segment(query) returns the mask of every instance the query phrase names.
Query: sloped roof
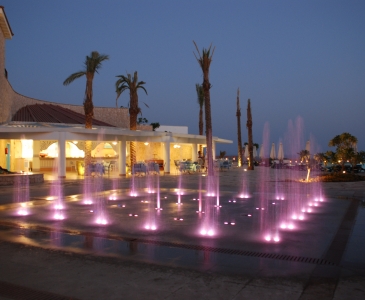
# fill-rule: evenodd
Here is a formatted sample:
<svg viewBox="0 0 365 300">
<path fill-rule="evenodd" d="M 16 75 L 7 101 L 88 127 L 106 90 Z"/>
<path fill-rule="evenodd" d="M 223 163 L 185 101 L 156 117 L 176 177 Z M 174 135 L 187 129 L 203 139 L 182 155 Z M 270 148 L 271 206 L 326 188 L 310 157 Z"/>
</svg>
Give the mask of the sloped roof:
<svg viewBox="0 0 365 300">
<path fill-rule="evenodd" d="M 0 6 L 0 29 L 1 29 L 3 33 L 5 38 L 7 39 L 11 39 L 13 35 L 13 33 L 11 29 L 10 25 L 6 16 L 5 11 L 3 6 Z"/>
<path fill-rule="evenodd" d="M 18 110 L 12 118 L 12 121 L 29 122 L 53 123 L 72 124 L 85 124 L 85 115 L 76 112 L 66 108 L 57 105 L 49 104 L 35 104 L 25 106 Z M 92 124 L 98 126 L 102 126 L 115 127 L 115 126 L 99 120 L 93 118 Z"/>
</svg>

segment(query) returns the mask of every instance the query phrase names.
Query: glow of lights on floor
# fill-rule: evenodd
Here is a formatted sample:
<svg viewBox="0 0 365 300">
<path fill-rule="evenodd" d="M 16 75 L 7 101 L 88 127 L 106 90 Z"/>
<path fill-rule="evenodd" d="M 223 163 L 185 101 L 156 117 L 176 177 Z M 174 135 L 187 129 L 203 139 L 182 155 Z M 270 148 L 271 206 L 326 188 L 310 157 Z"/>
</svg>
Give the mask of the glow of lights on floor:
<svg viewBox="0 0 365 300">
<path fill-rule="evenodd" d="M 206 235 L 211 236 L 212 236 L 214 235 L 214 231 L 211 229 L 207 230 L 203 229 L 200 231 L 200 234 L 206 236 Z"/>
<path fill-rule="evenodd" d="M 146 226 L 145 224 L 145 229 L 150 230 L 156 230 L 157 229 L 155 225 L 151 225 L 147 224 Z"/>
<path fill-rule="evenodd" d="M 28 211 L 26 209 L 22 208 L 18 210 L 17 213 L 18 215 L 23 216 L 24 216 L 28 215 Z"/>
<path fill-rule="evenodd" d="M 288 223 L 282 223 L 280 226 L 281 229 L 286 229 L 293 230 L 295 228 L 293 224 L 292 223 L 286 224 Z"/>
<path fill-rule="evenodd" d="M 183 218 L 174 218 L 175 221 L 183 221 Z"/>
<path fill-rule="evenodd" d="M 100 217 L 96 219 L 96 223 L 100 225 L 106 225 L 107 224 L 107 220 L 104 218 Z"/>
<path fill-rule="evenodd" d="M 234 225 L 237 223 L 233 222 L 224 222 L 224 225 Z"/>
<path fill-rule="evenodd" d="M 64 215 L 60 212 L 56 212 L 54 215 L 54 219 L 58 220 L 62 220 L 65 219 Z"/>
<path fill-rule="evenodd" d="M 270 241 L 279 242 L 280 240 L 281 239 L 277 236 L 272 237 L 271 235 L 267 235 L 263 238 L 267 241 L 270 242 Z"/>
</svg>

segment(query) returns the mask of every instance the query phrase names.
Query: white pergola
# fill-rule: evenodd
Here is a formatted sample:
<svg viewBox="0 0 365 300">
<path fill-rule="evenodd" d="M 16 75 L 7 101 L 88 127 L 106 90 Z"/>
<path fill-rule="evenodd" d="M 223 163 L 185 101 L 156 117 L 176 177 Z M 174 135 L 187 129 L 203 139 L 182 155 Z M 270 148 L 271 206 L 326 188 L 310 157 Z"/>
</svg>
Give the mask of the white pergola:
<svg viewBox="0 0 365 300">
<path fill-rule="evenodd" d="M 100 140 L 117 142 L 119 161 L 118 169 L 121 177 L 126 175 L 126 156 L 127 142 L 131 141 L 140 142 L 160 142 L 164 144 L 164 161 L 170 162 L 170 145 L 176 143 L 183 143 L 192 144 L 193 148 L 192 159 L 197 160 L 197 145 L 206 143 L 206 137 L 202 135 L 184 134 L 168 132 L 146 131 L 133 131 L 126 129 L 111 127 L 94 126 L 90 129 L 83 128 L 84 125 L 76 124 L 43 123 L 25 122 L 11 122 L 0 125 L 0 139 L 15 139 L 44 140 L 58 140 L 58 155 L 59 159 L 58 178 L 66 178 L 66 141 L 95 141 Z M 213 157 L 215 157 L 215 143 L 221 143 L 229 144 L 233 141 L 213 137 Z M 170 174 L 170 163 L 167 163 L 165 167 L 165 173 Z"/>
</svg>

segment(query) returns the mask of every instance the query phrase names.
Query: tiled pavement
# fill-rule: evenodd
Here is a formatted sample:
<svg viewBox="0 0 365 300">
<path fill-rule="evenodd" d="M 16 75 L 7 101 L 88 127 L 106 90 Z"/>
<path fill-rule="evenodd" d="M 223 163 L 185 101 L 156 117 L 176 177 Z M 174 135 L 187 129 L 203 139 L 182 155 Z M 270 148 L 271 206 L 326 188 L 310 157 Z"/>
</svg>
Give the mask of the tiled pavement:
<svg viewBox="0 0 365 300">
<path fill-rule="evenodd" d="M 323 188 L 326 197 L 348 201 L 348 209 L 338 216 L 340 226 L 326 255 L 342 254 L 337 259 L 340 264 L 333 266 L 316 265 L 300 276 L 285 276 L 285 269 L 267 276 L 247 275 L 229 275 L 210 271 L 204 272 L 185 267 L 173 267 L 127 259 L 123 257 L 110 257 L 66 251 L 61 249 L 46 249 L 23 244 L 0 240 L 0 299 L 190 299 L 194 298 L 205 299 L 359 299 L 365 299 L 365 280 L 364 257 L 365 236 L 363 228 L 365 221 L 365 210 L 361 204 L 365 199 L 365 182 L 352 183 L 324 183 Z M 222 191 L 239 191 L 243 176 L 251 190 L 260 190 L 263 185 L 273 187 L 279 181 L 285 184 L 288 178 L 292 180 L 305 177 L 304 173 L 287 174 L 282 170 L 263 170 L 258 168 L 254 171 L 245 173 L 239 168 L 220 173 L 220 185 Z M 116 173 L 103 179 L 104 189 L 121 188 L 129 188 L 129 178 L 119 179 Z M 82 180 L 75 177 L 67 180 L 63 183 L 65 195 L 82 193 Z M 32 198 L 43 197 L 49 193 L 49 181 L 43 184 L 29 187 Z M 183 175 L 184 188 L 197 189 L 199 174 Z M 160 178 L 162 188 L 176 188 L 179 176 L 167 175 Z M 12 188 L 5 188 L 0 191 L 0 202 L 3 204 L 12 202 L 13 192 Z"/>
</svg>

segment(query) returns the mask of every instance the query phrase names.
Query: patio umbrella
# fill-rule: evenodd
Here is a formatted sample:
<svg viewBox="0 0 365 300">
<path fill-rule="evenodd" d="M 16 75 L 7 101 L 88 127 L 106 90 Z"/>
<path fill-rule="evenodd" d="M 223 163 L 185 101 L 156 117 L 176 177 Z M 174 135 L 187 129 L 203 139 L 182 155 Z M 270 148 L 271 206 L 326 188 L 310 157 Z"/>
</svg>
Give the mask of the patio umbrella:
<svg viewBox="0 0 365 300">
<path fill-rule="evenodd" d="M 310 154 L 310 143 L 309 139 L 306 143 L 305 150 L 307 150 Z"/>
<path fill-rule="evenodd" d="M 276 159 L 276 158 L 275 143 L 272 143 L 272 145 L 270 153 L 270 158 L 272 159 Z"/>
<path fill-rule="evenodd" d="M 284 159 L 284 155 L 283 146 L 282 142 L 280 142 L 278 150 L 278 154 L 277 158 L 281 161 Z"/>
<path fill-rule="evenodd" d="M 259 154 L 260 159 L 264 159 L 264 150 L 263 145 L 262 143 Z"/>
<path fill-rule="evenodd" d="M 256 158 L 257 156 L 257 151 L 256 146 L 253 146 L 253 157 Z"/>
<path fill-rule="evenodd" d="M 245 145 L 244 157 L 247 159 L 249 156 L 249 152 L 248 145 Z"/>
</svg>

